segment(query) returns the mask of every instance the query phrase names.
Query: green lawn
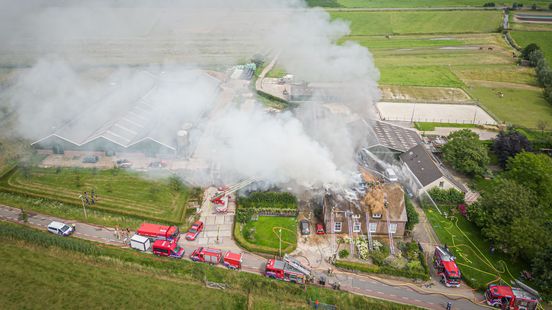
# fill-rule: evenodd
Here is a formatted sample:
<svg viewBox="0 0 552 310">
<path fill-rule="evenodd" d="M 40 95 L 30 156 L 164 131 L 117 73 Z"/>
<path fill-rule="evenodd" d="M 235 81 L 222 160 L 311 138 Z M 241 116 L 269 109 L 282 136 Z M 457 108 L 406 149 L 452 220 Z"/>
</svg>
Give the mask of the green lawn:
<svg viewBox="0 0 552 310">
<path fill-rule="evenodd" d="M 413 8 L 436 7 L 453 7 L 470 6 L 481 7 L 489 0 L 307 0 L 307 3 L 311 6 L 333 7 L 354 8 Z M 543 8 L 548 7 L 549 1 L 543 1 L 520 0 L 516 1 L 493 1 L 498 6 L 511 6 L 513 2 L 521 3 L 528 7 L 535 3 Z"/>
<path fill-rule="evenodd" d="M 441 66 L 383 66 L 379 68 L 381 75 L 380 83 L 388 85 L 400 85 L 423 86 L 461 87 L 465 85 L 450 71 L 449 67 Z"/>
<path fill-rule="evenodd" d="M 278 250 L 279 246 L 279 228 L 282 228 L 282 248 L 286 248 L 288 245 L 297 243 L 297 220 L 293 217 L 260 216 L 258 220 L 247 223 L 242 230 L 243 237 L 250 243 L 271 248 Z"/>
<path fill-rule="evenodd" d="M 490 242 L 482 237 L 478 228 L 460 215 L 451 216 L 447 219 L 442 215 L 439 214 L 435 208 L 430 208 L 425 210 L 427 216 L 439 239 L 442 244 L 446 244 L 453 252 L 456 257 L 456 261 L 463 275 L 463 277 L 472 287 L 482 289 L 486 287 L 489 283 L 495 283 L 502 279 L 507 282 L 509 282 L 518 277 L 523 265 L 520 263 L 513 263 L 510 258 L 503 254 L 496 252 L 492 256 L 490 253 Z M 441 207 L 441 210 L 446 210 L 446 207 Z"/>
<path fill-rule="evenodd" d="M 351 35 L 377 35 L 400 34 L 422 34 L 473 33 L 496 32 L 501 22 L 501 12 L 497 11 L 412 11 L 378 12 L 355 11 L 343 12 L 335 12 L 330 12 L 332 18 L 350 21 Z"/>
<path fill-rule="evenodd" d="M 73 169 L 65 168 L 58 170 L 54 168 L 43 168 L 31 167 L 26 174 L 24 169 L 19 168 L 5 175 L 0 181 L 0 189 L 17 194 L 30 195 L 36 198 L 45 198 L 59 201 L 68 205 L 81 206 L 81 201 L 78 197 L 85 191 L 89 193 L 93 188 L 98 198 L 96 204 L 89 209 L 94 210 L 105 211 L 121 215 L 126 215 L 158 221 L 164 221 L 181 222 L 185 213 L 188 192 L 186 188 L 176 191 L 169 189 L 168 179 L 148 180 L 145 176 L 138 173 L 116 169 L 104 170 L 82 169 Z"/>
<path fill-rule="evenodd" d="M 473 124 L 468 124 L 448 123 L 424 122 L 415 122 L 414 124 L 416 129 L 420 130 L 421 131 L 431 131 L 435 130 L 435 127 L 446 127 L 465 128 L 472 128 L 477 127 Z"/>
<path fill-rule="evenodd" d="M 511 34 L 513 38 L 520 47 L 524 47 L 532 43 L 536 43 L 541 49 L 544 53 L 546 58 L 549 63 L 552 63 L 552 31 L 541 31 L 537 32 L 525 31 L 512 31 Z"/>
<path fill-rule="evenodd" d="M 282 67 L 275 66 L 267 73 L 267 77 L 274 78 L 279 78 L 283 77 L 287 74 L 285 70 L 286 69 L 280 68 Z"/>
<path fill-rule="evenodd" d="M 536 79 L 536 75 L 533 68 L 510 65 L 468 65 L 464 66 L 456 66 L 452 67 L 452 71 L 462 80 L 476 80 L 491 81 L 512 83 L 525 84 L 534 86 L 538 86 L 538 83 Z"/>
<path fill-rule="evenodd" d="M 501 120 L 505 122 L 536 129 L 538 121 L 543 120 L 552 125 L 552 106 L 545 101 L 543 97 L 542 91 L 536 90 L 529 90 L 502 88 L 473 87 L 466 90 L 477 100 Z M 505 96 L 500 98 L 497 94 L 500 90 Z"/>
<path fill-rule="evenodd" d="M 224 309 L 304 309 L 308 307 L 306 301 L 317 299 L 322 302 L 336 305 L 340 309 L 414 309 L 415 307 L 393 303 L 314 286 L 303 287 L 245 272 L 238 272 L 183 260 L 162 258 L 125 249 L 101 245 L 75 238 L 63 238 L 15 224 L 0 222 L 0 256 L 2 260 L 0 267 L 0 302 L 2 309 L 42 309 L 46 307 L 65 309 L 156 309 L 160 308 L 185 309 L 209 308 Z M 225 290 L 205 288 L 205 279 L 228 285 Z"/>
</svg>

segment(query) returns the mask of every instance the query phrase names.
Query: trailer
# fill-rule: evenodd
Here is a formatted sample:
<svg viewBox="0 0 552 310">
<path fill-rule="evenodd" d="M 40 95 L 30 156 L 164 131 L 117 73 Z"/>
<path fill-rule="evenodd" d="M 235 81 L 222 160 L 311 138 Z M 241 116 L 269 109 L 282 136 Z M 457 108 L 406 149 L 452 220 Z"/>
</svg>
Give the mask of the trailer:
<svg viewBox="0 0 552 310">
<path fill-rule="evenodd" d="M 192 261 L 199 262 L 205 262 L 211 264 L 217 264 L 221 261 L 222 255 L 222 251 L 219 249 L 201 247 L 193 251 L 190 257 Z"/>
<path fill-rule="evenodd" d="M 143 223 L 138 229 L 136 233 L 142 236 L 147 237 L 153 240 L 166 240 L 171 241 L 173 240 L 178 241 L 180 237 L 180 232 L 178 226 L 169 226 L 154 224 L 147 223 Z"/>
<path fill-rule="evenodd" d="M 433 261 L 434 261 L 434 266 L 437 273 L 441 278 L 441 282 L 447 287 L 460 287 L 461 274 L 459 269 L 455 262 L 455 258 L 452 254 L 447 247 L 436 246 L 435 249 Z"/>
<path fill-rule="evenodd" d="M 240 253 L 234 253 L 230 251 L 227 251 L 223 258 L 223 265 L 230 269 L 234 270 L 241 269 L 242 263 L 242 254 Z"/>
<path fill-rule="evenodd" d="M 312 281 L 312 275 L 311 270 L 303 265 L 298 261 L 294 258 L 286 254 L 283 260 L 269 259 L 265 267 L 265 276 L 270 278 L 277 279 L 294 283 L 303 284 Z"/>
<path fill-rule="evenodd" d="M 144 252 L 149 250 L 151 246 L 151 242 L 149 238 L 135 234 L 130 239 L 130 247 L 137 250 Z"/>
<path fill-rule="evenodd" d="M 526 290 L 520 287 L 511 287 L 507 285 L 502 285 L 490 284 L 485 292 L 485 298 L 486 302 L 489 306 L 498 307 L 502 309 L 521 310 L 534 310 L 538 307 L 539 299 L 538 293 L 532 292 L 530 290 Z"/>
</svg>

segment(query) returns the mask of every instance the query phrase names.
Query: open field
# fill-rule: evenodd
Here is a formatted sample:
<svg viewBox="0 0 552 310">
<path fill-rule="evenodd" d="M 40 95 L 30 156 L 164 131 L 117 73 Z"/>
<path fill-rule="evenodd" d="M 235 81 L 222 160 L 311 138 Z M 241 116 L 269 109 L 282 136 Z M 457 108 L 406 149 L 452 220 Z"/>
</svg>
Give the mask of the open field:
<svg viewBox="0 0 552 310">
<path fill-rule="evenodd" d="M 242 233 L 247 241 L 251 243 L 272 248 L 278 250 L 279 246 L 279 240 L 278 236 L 280 227 L 282 230 L 282 248 L 285 248 L 291 244 L 297 244 L 297 220 L 293 217 L 260 216 L 258 220 L 247 223 L 242 229 Z"/>
<path fill-rule="evenodd" d="M 330 12 L 332 18 L 350 21 L 351 35 L 380 35 L 403 34 L 475 33 L 496 32 L 501 20 L 501 11 L 412 11 L 390 12 L 370 12 L 362 11 L 334 12 Z"/>
<path fill-rule="evenodd" d="M 552 31 L 537 31 L 533 32 L 529 31 L 512 31 L 511 34 L 513 38 L 519 46 L 524 47 L 532 43 L 536 43 L 541 49 L 544 53 L 546 58 L 549 63 L 552 63 Z"/>
<path fill-rule="evenodd" d="M 159 221 L 169 221 L 173 223 L 181 222 L 185 214 L 188 192 L 184 187 L 179 190 L 170 189 L 168 179 L 156 180 L 148 180 L 143 176 L 137 173 L 117 169 L 103 170 L 86 169 L 44 168 L 30 167 L 28 168 L 16 168 L 3 176 L 0 180 L 0 189 L 7 192 L 39 198 L 44 198 L 61 202 L 68 205 L 73 205 L 80 211 L 81 201 L 78 196 L 86 192 L 90 193 L 93 189 L 97 196 L 96 204 L 90 207 L 90 211 L 98 210 L 115 214 Z"/>
<path fill-rule="evenodd" d="M 440 104 L 436 103 L 408 102 L 378 102 L 376 106 L 381 116 L 382 120 L 395 121 L 433 122 L 440 123 L 484 124 L 496 124 L 495 120 L 479 106 L 471 104 Z"/>
<path fill-rule="evenodd" d="M 463 83 L 452 73 L 448 67 L 438 66 L 385 66 L 379 68 L 381 73 L 380 83 L 383 84 L 400 85 L 423 86 L 459 87 L 463 86 Z"/>
<path fill-rule="evenodd" d="M 456 261 L 463 275 L 462 276 L 469 285 L 475 288 L 481 289 L 485 289 L 488 284 L 497 282 L 502 279 L 507 282 L 517 278 L 522 270 L 522 264 L 518 263 L 513 263 L 509 258 L 504 255 L 499 253 L 489 254 L 490 243 L 481 236 L 478 228 L 459 215 L 449 217 L 448 219 L 438 213 L 436 209 L 432 208 L 427 208 L 425 212 L 431 224 L 439 238 L 442 244 L 447 244 L 457 258 Z"/>
<path fill-rule="evenodd" d="M 541 90 L 531 90 L 504 88 L 470 87 L 467 91 L 484 106 L 501 120 L 507 123 L 519 125 L 531 128 L 536 128 L 538 121 L 543 120 L 552 123 L 552 106 L 545 101 Z M 497 94 L 501 91 L 504 95 L 501 99 Z"/>
<path fill-rule="evenodd" d="M 465 6 L 476 7 L 481 7 L 489 1 L 485 0 L 307 0 L 307 3 L 311 6 L 333 7 L 354 8 L 413 8 L 436 7 L 461 7 Z M 541 7 L 547 7 L 550 2 L 548 1 L 539 1 L 522 0 L 514 2 L 523 4 L 528 7 L 534 3 Z M 498 6 L 511 6 L 513 2 L 511 1 L 493 1 Z"/>
<path fill-rule="evenodd" d="M 456 66 L 452 67 L 452 70 L 457 77 L 464 81 L 491 81 L 522 84 L 534 86 L 538 86 L 538 83 L 536 79 L 536 75 L 533 68 L 509 65 L 480 65 L 476 66 L 472 65 L 467 65 L 463 66 Z"/>
<path fill-rule="evenodd" d="M 421 122 L 415 122 L 414 125 L 417 130 L 422 131 L 434 131 L 436 127 L 444 127 L 463 128 L 473 128 L 477 126 L 470 124 L 446 123 Z"/>
<path fill-rule="evenodd" d="M 0 267 L 0 301 L 3 309 L 42 309 L 46 305 L 60 308 L 129 309 L 173 308 L 188 309 L 206 308 L 230 309 L 307 309 L 307 300 L 317 299 L 321 302 L 333 304 L 343 309 L 416 309 L 412 306 L 402 305 L 312 286 L 306 288 L 244 272 L 237 272 L 187 261 L 162 258 L 113 247 L 105 246 L 74 238 L 64 238 L 15 224 L 0 222 L 0 253 L 2 260 Z M 205 288 L 204 280 L 227 284 L 227 290 Z"/>
<path fill-rule="evenodd" d="M 389 100 L 397 100 L 431 102 L 437 102 L 441 101 L 446 102 L 455 102 L 459 101 L 468 102 L 472 100 L 467 93 L 462 89 L 458 88 L 440 87 L 428 87 L 408 86 L 386 85 L 380 85 L 380 88 L 382 96 L 382 101 Z"/>
</svg>

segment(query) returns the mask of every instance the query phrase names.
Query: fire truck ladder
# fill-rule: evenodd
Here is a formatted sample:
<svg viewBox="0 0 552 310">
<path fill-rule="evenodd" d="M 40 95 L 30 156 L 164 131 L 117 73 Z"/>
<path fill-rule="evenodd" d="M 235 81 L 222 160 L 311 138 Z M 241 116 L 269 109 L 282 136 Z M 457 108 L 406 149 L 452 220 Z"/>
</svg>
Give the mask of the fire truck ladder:
<svg viewBox="0 0 552 310">
<path fill-rule="evenodd" d="M 352 213 L 351 211 L 347 211 L 345 214 L 347 218 L 348 226 L 348 230 L 349 238 L 351 238 L 350 247 L 350 254 L 352 255 L 354 254 L 354 250 L 353 233 L 352 221 L 351 219 Z"/>
<path fill-rule="evenodd" d="M 387 225 L 389 240 L 390 251 L 391 255 L 395 255 L 395 250 L 394 245 L 393 234 L 391 231 L 390 227 L 389 210 L 388 205 L 387 196 L 388 195 L 384 194 L 384 203 L 386 214 Z"/>
<path fill-rule="evenodd" d="M 256 180 L 253 178 L 248 178 L 246 179 L 241 181 L 233 185 L 222 191 L 215 194 L 212 200 L 223 197 L 226 195 L 229 195 L 241 189 L 254 182 Z"/>
<path fill-rule="evenodd" d="M 286 254 L 284 256 L 284 261 L 290 265 L 292 267 L 296 269 L 305 275 L 310 277 L 311 275 L 311 270 L 303 265 L 297 260 L 291 256 L 290 256 Z"/>
<path fill-rule="evenodd" d="M 369 251 L 373 250 L 373 245 L 372 234 L 370 228 L 370 222 L 369 220 L 370 216 L 368 212 L 365 213 L 366 217 L 366 225 L 368 241 Z"/>
<path fill-rule="evenodd" d="M 335 248 L 336 242 L 335 231 L 334 216 L 334 211 L 335 211 L 334 207 L 331 207 L 330 218 L 330 230 L 332 237 L 331 245 L 332 249 L 332 255 L 335 255 L 337 250 Z"/>
</svg>

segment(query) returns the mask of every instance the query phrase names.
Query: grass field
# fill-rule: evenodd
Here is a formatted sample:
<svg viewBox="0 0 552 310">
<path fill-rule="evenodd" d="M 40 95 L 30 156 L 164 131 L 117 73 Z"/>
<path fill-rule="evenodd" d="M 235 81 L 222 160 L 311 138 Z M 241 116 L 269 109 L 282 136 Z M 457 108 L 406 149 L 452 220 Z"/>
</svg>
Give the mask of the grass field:
<svg viewBox="0 0 552 310">
<path fill-rule="evenodd" d="M 333 7 L 354 8 L 413 8 L 436 7 L 461 7 L 466 6 L 477 7 L 481 7 L 489 1 L 485 0 L 307 0 L 307 3 L 311 6 Z M 541 7 L 548 7 L 549 1 L 540 1 L 520 0 L 514 2 L 523 4 L 528 7 L 534 3 Z M 493 1 L 498 6 L 511 6 L 514 1 Z"/>
<path fill-rule="evenodd" d="M 379 68 L 381 73 L 380 83 L 383 84 L 400 85 L 423 86 L 461 87 L 464 85 L 451 71 L 448 67 L 438 66 L 384 66 Z"/>
<path fill-rule="evenodd" d="M 297 243 L 297 220 L 293 217 L 284 217 L 264 216 L 260 216 L 258 220 L 247 223 L 242 230 L 244 237 L 248 242 L 262 246 L 269 247 L 277 250 L 279 247 L 279 228 L 282 228 L 282 248 L 286 248 L 288 245 Z"/>
<path fill-rule="evenodd" d="M 85 191 L 89 193 L 93 188 L 97 196 L 97 203 L 89 208 L 95 210 L 157 221 L 169 221 L 179 223 L 183 220 L 185 214 L 188 192 L 185 187 L 178 191 L 170 189 L 168 179 L 156 180 L 147 180 L 144 176 L 137 173 L 117 169 L 105 170 L 81 169 L 63 169 L 30 167 L 25 173 L 25 169 L 18 168 L 5 175 L 0 181 L 0 189 L 11 193 L 27 195 L 37 198 L 44 198 L 52 200 L 56 200 L 69 206 L 72 205 L 80 211 L 81 201 L 78 197 Z M 36 206 L 35 211 L 41 211 L 40 206 Z"/>
<path fill-rule="evenodd" d="M 542 120 L 547 121 L 550 125 L 552 122 L 552 106 L 545 101 L 543 97 L 542 91 L 536 90 L 528 90 L 504 88 L 471 87 L 467 90 L 473 98 L 478 100 L 484 106 L 501 120 L 507 123 L 519 125 L 531 128 L 536 128 L 538 121 Z M 500 90 L 505 96 L 501 99 L 497 94 Z"/>
<path fill-rule="evenodd" d="M 425 122 L 415 122 L 414 124 L 416 129 L 420 130 L 421 131 L 431 131 L 435 130 L 435 127 L 445 127 L 464 128 L 472 128 L 477 127 L 473 124 L 467 124 L 449 123 L 445 123 Z"/>
<path fill-rule="evenodd" d="M 350 21 L 351 35 L 374 35 L 409 34 L 437 34 L 460 33 L 473 33 L 496 32 L 501 21 L 501 12 L 497 11 L 412 11 L 390 12 L 371 12 L 361 11 L 335 12 L 331 11 L 330 14 L 332 18 Z"/>
<path fill-rule="evenodd" d="M 538 86 L 534 69 L 526 67 L 507 65 L 479 65 L 477 66 L 469 65 L 463 66 L 456 66 L 452 68 L 452 70 L 456 76 L 463 80 L 487 81 L 491 81 L 513 83 L 524 84 L 534 86 Z"/>
<path fill-rule="evenodd" d="M 488 284 L 497 282 L 501 279 L 508 282 L 517 278 L 522 268 L 522 264 L 518 263 L 514 264 L 509 258 L 502 254 L 498 253 L 491 255 L 489 251 L 490 247 L 490 243 L 481 236 L 479 229 L 461 216 L 451 216 L 447 219 L 441 215 L 433 207 L 425 210 L 427 216 L 442 244 L 447 244 L 457 258 L 456 261 L 463 275 L 469 284 L 475 288 L 484 289 Z"/>
<path fill-rule="evenodd" d="M 46 307 L 54 307 L 62 309 L 156 309 L 160 308 L 181 309 L 215 308 L 220 309 L 308 309 L 307 300 L 317 299 L 321 302 L 337 305 L 341 309 L 414 309 L 415 307 L 396 304 L 314 286 L 305 287 L 269 279 L 250 273 L 232 271 L 222 268 L 180 260 L 161 258 L 125 249 L 99 245 L 75 238 L 62 239 L 65 246 L 59 245 L 59 237 L 18 225 L 0 222 L 0 235 L 2 264 L 0 264 L 0 302 L 2 309 L 42 309 Z M 228 285 L 225 290 L 205 288 L 204 279 Z"/>
<path fill-rule="evenodd" d="M 536 43 L 541 49 L 544 53 L 546 58 L 549 63 L 552 63 L 552 31 L 541 31 L 537 32 L 525 31 L 512 31 L 511 34 L 513 38 L 519 46 L 524 47 L 532 43 Z"/>
</svg>

